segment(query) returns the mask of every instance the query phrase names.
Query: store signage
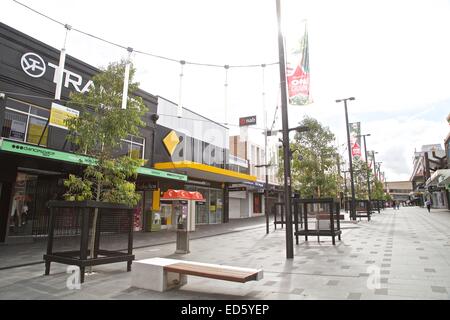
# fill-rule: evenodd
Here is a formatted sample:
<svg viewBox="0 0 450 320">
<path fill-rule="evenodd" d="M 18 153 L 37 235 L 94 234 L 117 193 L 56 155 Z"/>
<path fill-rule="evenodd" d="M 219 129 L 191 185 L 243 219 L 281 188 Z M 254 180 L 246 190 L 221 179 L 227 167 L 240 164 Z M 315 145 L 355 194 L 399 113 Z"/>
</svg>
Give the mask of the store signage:
<svg viewBox="0 0 450 320">
<path fill-rule="evenodd" d="M 250 116 L 248 117 L 243 117 L 239 119 L 239 126 L 245 126 L 256 125 L 256 116 Z"/>
<path fill-rule="evenodd" d="M 96 160 L 91 157 L 65 152 L 49 149 L 2 139 L 0 141 L 0 150 L 10 152 L 21 154 L 62 161 L 86 165 L 91 164 L 95 164 Z M 153 176 L 176 180 L 187 181 L 187 176 L 170 172 L 162 171 L 149 168 L 141 167 L 136 171 L 140 174 Z"/>
<path fill-rule="evenodd" d="M 187 181 L 187 177 L 186 175 L 178 174 L 170 172 L 162 171 L 154 169 L 142 167 L 138 168 L 138 174 L 149 175 L 164 178 L 170 179 L 183 181 Z"/>
<path fill-rule="evenodd" d="M 248 189 L 245 187 L 232 187 L 228 188 L 229 192 L 236 192 L 241 191 L 245 191 Z"/>
<path fill-rule="evenodd" d="M 255 182 L 242 182 L 243 184 L 256 187 L 264 188 L 264 184 L 263 183 Z"/>
<path fill-rule="evenodd" d="M 152 191 L 157 191 L 158 189 L 158 182 L 156 181 L 152 182 L 149 182 L 141 183 L 137 185 L 137 189 L 141 190 Z"/>
<path fill-rule="evenodd" d="M 53 81 L 55 84 L 58 82 L 57 75 L 58 66 L 52 63 L 48 62 L 46 64 L 42 57 L 33 52 L 29 52 L 24 54 L 21 58 L 21 66 L 24 72 L 29 76 L 35 78 L 39 78 L 45 75 L 47 70 L 47 66 L 54 69 L 54 74 Z M 90 91 L 90 87 L 94 85 L 92 80 L 84 81 L 81 75 L 79 75 L 71 71 L 64 69 L 63 72 L 63 84 L 67 89 L 71 90 L 71 87 L 78 92 L 83 93 Z"/>
<path fill-rule="evenodd" d="M 46 66 L 44 61 L 41 57 L 34 53 L 27 53 L 22 56 L 21 60 L 21 64 L 22 68 L 26 74 L 32 77 L 37 78 L 38 78 L 44 75 L 46 70 Z"/>
<path fill-rule="evenodd" d="M 68 119 L 79 116 L 79 111 L 74 109 L 69 108 L 55 103 L 52 103 L 51 112 L 50 114 L 49 125 L 67 130 L 68 129 L 65 123 L 65 120 Z"/>
<path fill-rule="evenodd" d="M 207 186 L 211 186 L 211 183 L 210 182 L 202 181 L 189 180 L 187 183 L 187 184 L 198 185 Z"/>
<path fill-rule="evenodd" d="M 23 141 L 25 139 L 26 123 L 21 121 L 16 120 L 12 120 L 11 124 L 10 137 L 14 139 L 18 139 Z"/>
</svg>

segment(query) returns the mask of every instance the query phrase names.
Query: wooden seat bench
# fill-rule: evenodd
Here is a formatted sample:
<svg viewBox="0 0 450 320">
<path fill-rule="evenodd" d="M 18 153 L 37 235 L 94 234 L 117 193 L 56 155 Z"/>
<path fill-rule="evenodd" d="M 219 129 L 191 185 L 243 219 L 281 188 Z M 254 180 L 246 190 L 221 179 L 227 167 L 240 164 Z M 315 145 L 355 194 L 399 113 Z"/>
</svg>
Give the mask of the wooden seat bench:
<svg viewBox="0 0 450 320">
<path fill-rule="evenodd" d="M 132 277 L 132 286 L 135 287 L 153 290 L 162 292 L 171 289 L 179 287 L 187 283 L 187 275 L 244 283 L 250 281 L 257 281 L 263 279 L 263 271 L 259 269 L 242 268 L 229 266 L 203 263 L 181 260 L 158 258 L 152 258 L 133 262 Z"/>
</svg>

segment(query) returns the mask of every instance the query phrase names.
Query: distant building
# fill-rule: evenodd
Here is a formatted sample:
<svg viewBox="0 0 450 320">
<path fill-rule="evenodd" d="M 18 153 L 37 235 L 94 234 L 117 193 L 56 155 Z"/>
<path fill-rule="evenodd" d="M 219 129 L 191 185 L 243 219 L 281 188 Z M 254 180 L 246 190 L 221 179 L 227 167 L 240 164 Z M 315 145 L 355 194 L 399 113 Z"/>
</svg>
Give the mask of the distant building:
<svg viewBox="0 0 450 320">
<path fill-rule="evenodd" d="M 231 185 L 229 190 L 230 202 L 230 218 L 244 218 L 262 215 L 265 213 L 265 204 L 264 193 L 266 168 L 258 166 L 268 164 L 272 164 L 268 169 L 269 194 L 268 203 L 268 211 L 278 200 L 279 182 L 277 174 L 278 170 L 278 149 L 276 145 L 272 144 L 268 144 L 267 157 L 267 161 L 266 159 L 264 146 L 258 144 L 251 141 L 242 141 L 239 136 L 229 136 L 229 148 L 230 152 L 229 161 L 232 170 L 252 175 L 257 177 L 256 182 L 252 182 L 240 183 Z"/>
<path fill-rule="evenodd" d="M 418 204 L 423 205 L 426 200 L 432 200 L 432 208 L 449 208 L 449 197 L 447 189 L 448 185 L 441 184 L 443 174 L 447 172 L 443 170 L 448 169 L 448 136 L 446 142 L 446 150 L 444 150 L 440 144 L 423 145 L 420 152 L 415 152 L 414 157 L 413 172 L 410 179 L 412 183 L 413 191 L 410 196 L 414 200 L 418 202 Z"/>
<path fill-rule="evenodd" d="M 385 182 L 385 189 L 384 191 L 392 196 L 393 200 L 399 201 L 403 202 L 404 200 L 405 202 L 412 199 L 410 199 L 410 194 L 413 190 L 413 185 L 411 181 L 395 181 L 391 182 Z"/>
</svg>

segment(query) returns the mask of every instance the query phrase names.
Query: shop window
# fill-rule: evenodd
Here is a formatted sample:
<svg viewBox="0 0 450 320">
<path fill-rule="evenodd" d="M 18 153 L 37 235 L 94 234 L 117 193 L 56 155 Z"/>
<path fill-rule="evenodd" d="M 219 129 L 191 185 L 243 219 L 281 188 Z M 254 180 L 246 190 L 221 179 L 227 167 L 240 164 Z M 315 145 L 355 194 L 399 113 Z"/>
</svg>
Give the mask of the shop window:
<svg viewBox="0 0 450 320">
<path fill-rule="evenodd" d="M 29 119 L 29 123 L 27 135 L 27 142 L 34 144 L 38 144 L 40 140 L 41 145 L 47 145 L 48 132 L 48 128 L 46 128 L 46 121 L 34 117 L 30 117 Z M 43 132 L 44 130 L 44 134 L 42 134 Z M 41 138 L 42 135 L 42 140 Z"/>
<path fill-rule="evenodd" d="M 48 129 L 46 126 L 50 112 L 48 109 L 35 106 L 13 99 L 9 98 L 6 104 L 5 117 L 1 135 L 4 137 L 33 144 L 39 144 L 45 146 L 47 145 Z"/>
<path fill-rule="evenodd" d="M 119 153 L 121 155 L 127 155 L 134 159 L 143 159 L 144 157 L 144 151 L 145 139 L 143 138 L 129 135 L 126 139 L 122 139 L 120 148 Z"/>
</svg>

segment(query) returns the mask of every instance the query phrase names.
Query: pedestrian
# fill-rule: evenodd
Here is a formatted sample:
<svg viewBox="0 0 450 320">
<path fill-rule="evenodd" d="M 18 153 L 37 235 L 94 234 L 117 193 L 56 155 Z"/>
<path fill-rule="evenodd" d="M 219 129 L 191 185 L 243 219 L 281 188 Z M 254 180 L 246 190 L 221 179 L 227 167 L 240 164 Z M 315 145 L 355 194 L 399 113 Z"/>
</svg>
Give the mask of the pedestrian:
<svg viewBox="0 0 450 320">
<path fill-rule="evenodd" d="M 396 210 L 396 202 L 394 199 L 393 204 L 393 209 Z"/>
<path fill-rule="evenodd" d="M 431 201 L 429 199 L 425 202 L 427 203 L 425 203 L 429 213 L 430 213 L 431 207 Z"/>
</svg>

